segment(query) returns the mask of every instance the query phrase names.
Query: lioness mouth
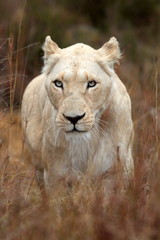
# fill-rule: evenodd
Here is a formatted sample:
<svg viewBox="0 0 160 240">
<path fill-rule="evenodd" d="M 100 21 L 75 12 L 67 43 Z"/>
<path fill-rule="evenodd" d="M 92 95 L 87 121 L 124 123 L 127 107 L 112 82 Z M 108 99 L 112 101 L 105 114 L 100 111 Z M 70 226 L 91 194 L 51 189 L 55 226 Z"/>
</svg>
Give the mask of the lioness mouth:
<svg viewBox="0 0 160 240">
<path fill-rule="evenodd" d="M 71 133 L 76 132 L 81 133 L 88 132 L 86 131 L 81 131 L 77 130 L 77 129 L 74 125 L 74 128 L 70 131 L 66 131 L 66 133 Z"/>
<path fill-rule="evenodd" d="M 80 132 L 76 129 L 75 125 L 73 129 L 71 132 Z"/>
</svg>

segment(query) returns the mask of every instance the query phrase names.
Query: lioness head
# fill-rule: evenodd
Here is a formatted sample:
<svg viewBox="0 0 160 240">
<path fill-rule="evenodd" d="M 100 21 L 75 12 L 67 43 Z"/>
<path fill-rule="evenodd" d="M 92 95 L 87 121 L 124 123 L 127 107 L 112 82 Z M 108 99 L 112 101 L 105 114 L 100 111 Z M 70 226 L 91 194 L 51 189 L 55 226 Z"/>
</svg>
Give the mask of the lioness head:
<svg viewBox="0 0 160 240">
<path fill-rule="evenodd" d="M 82 44 L 77 44 L 61 50 L 56 43 L 52 41 L 50 37 L 47 36 L 43 48 L 45 54 L 44 57 L 44 65 L 43 72 L 46 76 L 46 89 L 50 100 L 56 111 L 56 121 L 57 127 L 64 131 L 67 134 L 82 134 L 89 131 L 96 126 L 98 119 L 106 108 L 109 102 L 113 83 L 112 75 L 113 73 L 113 65 L 120 57 L 120 52 L 117 40 L 113 37 L 98 50 L 93 49 L 89 46 Z"/>
</svg>

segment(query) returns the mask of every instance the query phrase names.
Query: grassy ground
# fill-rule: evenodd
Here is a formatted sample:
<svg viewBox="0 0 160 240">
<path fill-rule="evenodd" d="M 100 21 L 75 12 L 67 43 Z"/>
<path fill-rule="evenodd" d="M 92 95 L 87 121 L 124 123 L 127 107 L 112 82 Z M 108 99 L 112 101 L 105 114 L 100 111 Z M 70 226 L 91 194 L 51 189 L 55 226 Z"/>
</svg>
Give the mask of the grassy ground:
<svg viewBox="0 0 160 240">
<path fill-rule="evenodd" d="M 160 207 L 159 203 L 160 199 L 160 166 L 158 153 L 160 149 L 159 139 L 160 129 L 159 111 L 158 104 L 158 81 L 155 67 L 153 71 L 151 87 L 145 86 L 141 87 L 134 68 L 132 67 L 125 69 L 126 63 L 122 63 L 122 67 L 117 70 L 119 74 L 125 81 L 132 98 L 134 124 L 136 133 L 134 150 L 135 170 L 135 178 L 128 187 L 126 192 L 120 192 L 118 186 L 108 199 L 104 194 L 102 181 L 92 181 L 89 179 L 84 179 L 81 183 L 77 184 L 71 189 L 67 190 L 64 185 L 59 185 L 55 190 L 52 197 L 48 200 L 43 198 L 36 183 L 34 169 L 23 161 L 24 157 L 29 161 L 29 157 L 24 153 L 23 144 L 23 139 L 20 124 L 20 116 L 19 111 L 15 111 L 11 114 L 9 110 L 2 110 L 0 114 L 0 209 L 0 239 L 30 240 L 53 239 L 90 239 L 101 240 L 106 239 L 110 240 L 115 239 L 139 240 L 160 239 Z"/>
<path fill-rule="evenodd" d="M 160 9 L 158 1 L 145 0 L 141 1 L 99 1 L 99 6 L 105 4 L 106 9 L 95 16 L 97 12 L 96 4 L 90 4 L 90 1 L 54 1 L 36 1 L 7 0 L 0 3 L 0 31 L 2 38 L 0 38 L 0 107 L 5 102 L 4 106 L 0 111 L 0 239 L 5 240 L 138 240 L 160 240 L 160 139 L 160 79 L 159 75 L 160 63 L 159 27 Z M 24 88 L 33 75 L 38 73 L 41 65 L 40 58 L 42 54 L 40 46 L 49 33 L 61 47 L 78 42 L 84 42 L 98 48 L 112 36 L 117 37 L 123 50 L 121 65 L 116 67 L 116 71 L 126 86 L 131 97 L 135 130 L 134 158 L 135 164 L 135 177 L 125 191 L 120 191 L 120 186 L 117 184 L 114 192 L 107 198 L 104 192 L 102 180 L 94 181 L 84 178 L 81 183 L 77 183 L 70 189 L 66 189 L 63 184 L 57 186 L 51 198 L 47 199 L 42 196 L 36 183 L 34 169 L 29 165 L 30 156 L 25 153 L 20 122 L 20 109 L 13 110 L 13 103 L 20 103 L 21 96 Z M 78 2 L 81 7 L 76 7 Z"/>
</svg>

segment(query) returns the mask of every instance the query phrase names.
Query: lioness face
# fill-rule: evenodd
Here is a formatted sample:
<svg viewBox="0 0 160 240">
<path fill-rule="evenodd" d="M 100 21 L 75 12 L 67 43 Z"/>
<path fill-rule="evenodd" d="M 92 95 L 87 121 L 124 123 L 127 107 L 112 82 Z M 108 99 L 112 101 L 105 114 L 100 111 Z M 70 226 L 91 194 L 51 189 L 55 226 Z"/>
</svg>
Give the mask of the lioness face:
<svg viewBox="0 0 160 240">
<path fill-rule="evenodd" d="M 111 89 L 112 82 L 110 76 L 105 73 L 98 64 L 93 62 L 87 61 L 83 61 L 79 63 L 75 60 L 68 62 L 64 61 L 57 63 L 52 72 L 48 76 L 46 85 L 48 93 L 50 100 L 57 111 L 56 122 L 58 127 L 62 129 L 67 133 L 77 132 L 81 133 L 89 131 L 94 127 L 96 123 L 96 119 L 99 115 L 105 108 Z"/>
<path fill-rule="evenodd" d="M 103 51 L 100 49 L 99 51 L 83 44 L 77 44 L 65 49 L 59 49 L 57 45 L 49 39 L 47 43 L 46 42 L 44 48 L 46 55 L 46 65 L 44 69 L 46 72 L 46 87 L 49 98 L 52 104 L 57 111 L 56 120 L 57 127 L 62 130 L 67 134 L 83 134 L 90 131 L 97 126 L 98 119 L 105 109 L 110 98 L 111 89 L 113 84 L 112 76 L 112 70 L 109 66 L 109 64 L 104 67 L 101 61 Z M 109 49 L 113 48 L 109 45 Z"/>
</svg>

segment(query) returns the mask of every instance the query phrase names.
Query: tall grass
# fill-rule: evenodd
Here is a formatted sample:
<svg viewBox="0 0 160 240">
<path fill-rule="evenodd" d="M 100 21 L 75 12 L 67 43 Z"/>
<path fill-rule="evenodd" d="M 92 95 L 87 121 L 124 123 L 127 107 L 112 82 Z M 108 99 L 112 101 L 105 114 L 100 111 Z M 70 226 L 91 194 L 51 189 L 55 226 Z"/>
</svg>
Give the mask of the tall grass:
<svg viewBox="0 0 160 240">
<path fill-rule="evenodd" d="M 115 189 L 109 196 L 105 193 L 103 180 L 94 180 L 85 178 L 79 183 L 76 182 L 70 189 L 66 188 L 65 184 L 61 183 L 55 188 L 51 197 L 47 199 L 42 196 L 35 180 L 35 174 L 34 169 L 29 165 L 30 157 L 25 150 L 23 136 L 21 131 L 20 116 L 20 111 L 14 107 L 16 96 L 23 88 L 23 83 L 19 85 L 19 78 L 25 81 L 26 68 L 29 54 L 29 50 L 32 44 L 25 47 L 20 41 L 20 36 L 24 37 L 21 31 L 22 25 L 22 19 L 19 25 L 19 32 L 18 37 L 14 39 L 15 34 L 10 36 L 7 49 L 5 59 L 7 67 L 4 76 L 2 71 L 1 78 L 5 83 L 10 84 L 2 88 L 9 97 L 9 101 L 2 96 L 3 102 L 7 102 L 0 111 L 0 239 L 7 240 L 55 240 L 69 240 L 74 239 L 81 240 L 136 240 L 156 240 L 160 239 L 160 166 L 159 158 L 160 144 L 159 140 L 160 132 L 160 122 L 159 69 L 160 65 L 159 58 L 156 63 L 151 57 L 150 52 L 158 52 L 159 46 L 147 48 L 143 47 L 138 41 L 137 53 L 142 46 L 143 53 L 149 54 L 147 59 L 144 59 L 145 54 L 140 59 L 134 58 L 134 62 L 125 56 L 120 66 L 116 71 L 127 87 L 132 99 L 133 117 L 135 128 L 134 160 L 135 162 L 135 177 L 130 183 L 125 191 L 122 191 L 118 183 Z M 135 44 L 129 35 L 130 44 Z M 104 41 L 104 35 L 100 35 L 102 39 L 97 41 Z M 29 64 L 31 65 L 33 59 L 29 58 Z M 122 39 L 128 38 L 128 32 Z M 20 54 L 23 50 L 27 50 L 24 54 Z M 0 79 L 1 90 L 3 83 Z M 126 45 L 127 50 L 131 48 Z M 125 51 L 123 55 L 128 55 Z M 73 20 L 71 15 L 70 21 Z M 21 19 L 23 15 L 21 11 Z"/>
<path fill-rule="evenodd" d="M 84 178 L 81 183 L 77 183 L 70 189 L 66 188 L 64 184 L 60 184 L 54 189 L 53 194 L 49 199 L 44 199 L 36 183 L 34 169 L 27 163 L 23 161 L 24 157 L 29 163 L 29 158 L 23 150 L 23 140 L 21 131 L 19 111 L 1 111 L 0 120 L 0 136 L 1 140 L 0 153 L 0 233 L 0 239 L 29 239 L 37 240 L 62 239 L 128 239 L 159 239 L 160 231 L 160 207 L 159 203 L 160 195 L 160 179 L 159 152 L 160 148 L 159 139 L 160 128 L 159 124 L 158 85 L 158 79 L 157 68 L 153 64 L 154 72 L 152 81 L 155 82 L 153 89 L 148 89 L 147 86 L 142 89 L 137 89 L 138 81 L 132 73 L 132 89 L 129 90 L 132 97 L 133 113 L 133 117 L 135 124 L 135 132 L 136 134 L 134 152 L 135 168 L 135 177 L 125 191 L 120 191 L 118 186 L 107 198 L 104 192 L 103 180 L 95 181 Z M 122 63 L 122 69 L 118 71 L 120 76 L 131 74 L 129 71 L 124 73 L 124 67 Z"/>
</svg>

